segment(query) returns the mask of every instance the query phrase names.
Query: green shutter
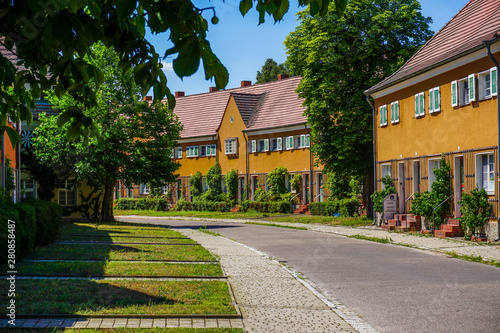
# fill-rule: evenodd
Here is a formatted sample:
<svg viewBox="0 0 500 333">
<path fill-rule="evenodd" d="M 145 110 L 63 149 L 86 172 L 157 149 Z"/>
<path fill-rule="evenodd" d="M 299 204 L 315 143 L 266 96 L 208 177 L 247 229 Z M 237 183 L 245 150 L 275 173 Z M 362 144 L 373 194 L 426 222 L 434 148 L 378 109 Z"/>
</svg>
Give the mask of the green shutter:
<svg viewBox="0 0 500 333">
<path fill-rule="evenodd" d="M 490 76 L 491 80 L 491 94 L 492 96 L 496 96 L 498 94 L 497 89 L 498 78 L 497 77 L 497 68 L 495 67 L 490 70 L 491 74 Z"/>
<path fill-rule="evenodd" d="M 476 92 L 475 81 L 475 74 L 472 74 L 468 76 L 469 90 L 469 100 L 470 102 L 475 101 Z"/>
<path fill-rule="evenodd" d="M 451 101 L 452 107 L 454 107 L 458 105 L 458 86 L 457 81 L 452 81 L 451 84 Z"/>
<path fill-rule="evenodd" d="M 264 142 L 264 151 L 269 151 L 269 139 L 265 139 Z"/>
<path fill-rule="evenodd" d="M 419 116 L 420 112 L 420 98 L 419 94 L 416 94 L 415 97 L 415 116 Z"/>
<path fill-rule="evenodd" d="M 310 135 L 306 135 L 306 147 L 310 147 Z"/>
<path fill-rule="evenodd" d="M 438 87 L 439 88 L 434 88 L 434 109 L 435 111 L 439 111 L 440 109 L 440 88 Z"/>
<path fill-rule="evenodd" d="M 423 92 L 419 94 L 420 102 L 420 115 L 424 115 L 425 113 L 425 92 L 424 94 Z"/>
<path fill-rule="evenodd" d="M 282 138 L 277 138 L 277 150 L 282 150 Z"/>
<path fill-rule="evenodd" d="M 429 92 L 429 111 L 431 114 L 434 110 L 434 102 L 433 93 L 433 89 L 430 89 Z"/>
<path fill-rule="evenodd" d="M 380 124 L 382 127 L 384 124 L 384 108 L 383 106 L 379 108 Z"/>
</svg>

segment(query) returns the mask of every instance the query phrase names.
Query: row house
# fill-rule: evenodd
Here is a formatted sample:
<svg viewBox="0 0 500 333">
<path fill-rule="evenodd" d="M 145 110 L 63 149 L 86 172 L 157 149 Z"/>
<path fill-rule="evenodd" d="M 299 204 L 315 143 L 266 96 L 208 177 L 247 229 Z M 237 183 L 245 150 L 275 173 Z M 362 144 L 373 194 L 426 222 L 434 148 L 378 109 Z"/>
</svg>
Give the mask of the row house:
<svg viewBox="0 0 500 333">
<path fill-rule="evenodd" d="M 485 189 L 494 208 L 494 214 L 486 228 L 489 241 L 498 237 L 496 217 L 499 213 L 498 163 L 499 127 L 498 81 L 500 52 L 500 2 L 496 0 L 472 0 L 457 14 L 408 61 L 392 75 L 364 92 L 375 100 L 375 176 L 378 191 L 382 188 L 381 177 L 391 175 L 398 193 L 398 213 L 407 213 L 414 193 L 429 190 L 435 178 L 432 170 L 440 166 L 441 155 L 444 154 L 451 168 L 451 182 L 453 189 L 450 200 L 454 217 L 460 218 L 459 202 L 463 192 L 469 192 L 476 187 Z"/>
<path fill-rule="evenodd" d="M 328 192 L 322 188 L 326 178 L 322 173 L 322 167 L 315 162 L 310 149 L 310 129 L 303 114 L 305 110 L 296 92 L 301 77 L 289 77 L 282 75 L 274 82 L 252 85 L 250 81 L 242 81 L 239 88 L 218 91 L 214 87 L 207 93 L 186 96 L 181 92 L 176 92 L 176 106 L 174 111 L 183 125 L 179 145 L 172 151 L 172 158 L 180 163 L 179 176 L 176 184 L 162 189 L 165 194 L 170 193 L 173 202 L 182 196 L 190 201 L 189 178 L 198 171 L 205 175 L 210 167 L 219 162 L 224 176 L 230 170 L 239 170 L 239 200 L 254 199 L 257 188 L 267 189 L 266 182 L 267 174 L 277 167 L 283 166 L 287 168 L 291 177 L 298 173 L 302 175 L 302 191 L 297 195 L 304 204 L 314 201 L 324 201 Z M 149 189 L 146 184 L 135 185 L 132 189 L 127 189 L 118 184 L 116 196 L 141 197 L 149 194 Z M 206 190 L 205 181 L 203 185 Z"/>
</svg>

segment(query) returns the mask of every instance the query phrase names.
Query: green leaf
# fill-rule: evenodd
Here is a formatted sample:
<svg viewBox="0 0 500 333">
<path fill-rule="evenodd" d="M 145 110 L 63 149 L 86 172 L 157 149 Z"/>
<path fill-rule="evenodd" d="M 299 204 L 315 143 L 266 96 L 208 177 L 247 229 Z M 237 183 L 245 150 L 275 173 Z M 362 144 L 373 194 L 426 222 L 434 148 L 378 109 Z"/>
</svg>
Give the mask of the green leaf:
<svg viewBox="0 0 500 333">
<path fill-rule="evenodd" d="M 245 16 L 247 12 L 251 9 L 253 5 L 252 0 L 241 0 L 239 6 L 240 13 L 244 16 Z"/>
<path fill-rule="evenodd" d="M 80 118 L 81 116 L 81 112 L 80 114 L 79 110 L 72 108 L 74 109 L 69 109 L 59 114 L 57 121 L 57 123 L 58 127 L 62 127 L 65 124 L 72 118 Z"/>
<path fill-rule="evenodd" d="M 200 54 L 200 44 L 198 38 L 192 37 L 187 39 L 180 51 L 178 56 L 173 62 L 173 67 L 176 74 L 181 78 L 186 76 L 190 76 L 196 72 L 199 66 Z"/>
<path fill-rule="evenodd" d="M 67 132 L 67 136 L 68 140 L 74 140 L 78 138 L 80 136 L 81 132 L 82 123 L 80 120 L 76 120 L 68 127 Z"/>
<path fill-rule="evenodd" d="M 18 132 L 14 129 L 8 126 L 4 126 L 4 130 L 7 134 L 11 142 L 13 150 L 17 144 L 20 143 L 21 143 L 21 138 Z"/>
<path fill-rule="evenodd" d="M 133 0 L 117 0 L 116 3 L 118 17 L 122 19 L 127 18 L 132 15 L 137 6 L 137 1 Z"/>
</svg>

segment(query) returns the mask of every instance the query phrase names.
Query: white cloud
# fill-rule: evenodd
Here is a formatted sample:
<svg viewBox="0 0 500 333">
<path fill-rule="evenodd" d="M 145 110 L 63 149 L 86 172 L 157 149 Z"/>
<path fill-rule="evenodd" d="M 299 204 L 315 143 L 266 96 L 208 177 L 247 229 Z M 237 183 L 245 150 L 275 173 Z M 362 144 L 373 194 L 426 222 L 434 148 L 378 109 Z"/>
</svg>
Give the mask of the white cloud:
<svg viewBox="0 0 500 333">
<path fill-rule="evenodd" d="M 173 72 L 173 64 L 170 62 L 162 62 L 164 61 L 161 62 L 163 66 L 163 71 L 169 72 Z"/>
</svg>

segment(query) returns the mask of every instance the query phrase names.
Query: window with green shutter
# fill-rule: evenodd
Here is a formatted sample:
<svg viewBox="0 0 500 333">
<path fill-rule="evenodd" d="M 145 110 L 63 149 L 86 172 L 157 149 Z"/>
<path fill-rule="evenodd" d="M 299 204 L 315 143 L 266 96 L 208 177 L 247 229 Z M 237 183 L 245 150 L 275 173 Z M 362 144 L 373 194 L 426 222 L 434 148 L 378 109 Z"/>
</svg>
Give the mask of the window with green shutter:
<svg viewBox="0 0 500 333">
<path fill-rule="evenodd" d="M 399 102 L 397 101 L 391 103 L 391 123 L 394 124 L 399 123 Z"/>
<path fill-rule="evenodd" d="M 252 140 L 251 143 L 251 150 L 250 148 L 251 153 L 255 153 L 257 149 L 257 145 L 256 140 Z"/>
<path fill-rule="evenodd" d="M 264 142 L 264 151 L 267 151 L 265 152 L 269 151 L 269 139 L 265 139 Z"/>
<path fill-rule="evenodd" d="M 277 150 L 282 150 L 282 138 L 280 137 L 281 138 L 277 138 Z"/>
<path fill-rule="evenodd" d="M 310 135 L 308 135 L 310 134 L 306 135 L 306 147 L 310 147 Z"/>
<path fill-rule="evenodd" d="M 429 90 L 429 112 L 432 113 L 441 111 L 440 106 L 440 87 L 436 87 Z"/>
<path fill-rule="evenodd" d="M 423 92 L 415 95 L 415 115 L 416 117 L 420 117 L 425 115 L 425 107 L 424 100 L 425 93 Z"/>
<path fill-rule="evenodd" d="M 475 74 L 472 74 L 468 76 L 469 92 L 469 102 L 475 101 L 476 99 L 476 85 Z"/>
<path fill-rule="evenodd" d="M 498 68 L 494 67 L 490 69 L 491 77 L 491 95 L 493 96 L 497 96 L 498 92 L 497 91 L 498 78 L 497 69 Z"/>
<path fill-rule="evenodd" d="M 379 108 L 380 120 L 380 125 L 383 126 L 387 125 L 387 105 L 384 105 Z"/>
</svg>

